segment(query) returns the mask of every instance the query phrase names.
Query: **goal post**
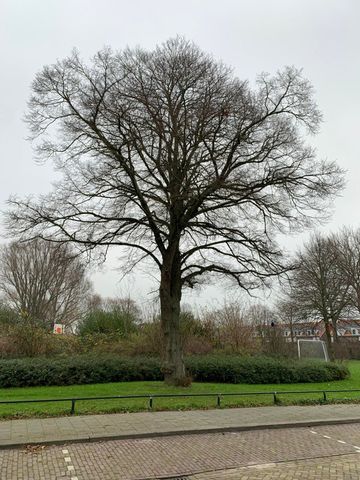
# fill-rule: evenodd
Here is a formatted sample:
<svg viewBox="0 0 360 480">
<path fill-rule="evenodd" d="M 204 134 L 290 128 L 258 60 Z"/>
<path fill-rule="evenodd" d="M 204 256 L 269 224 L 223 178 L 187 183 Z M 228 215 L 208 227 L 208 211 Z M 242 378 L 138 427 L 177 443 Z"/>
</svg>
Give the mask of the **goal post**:
<svg viewBox="0 0 360 480">
<path fill-rule="evenodd" d="M 298 354 L 298 359 L 316 359 L 323 360 L 327 362 L 329 361 L 329 357 L 326 342 L 318 340 L 299 339 L 297 340 Z"/>
</svg>

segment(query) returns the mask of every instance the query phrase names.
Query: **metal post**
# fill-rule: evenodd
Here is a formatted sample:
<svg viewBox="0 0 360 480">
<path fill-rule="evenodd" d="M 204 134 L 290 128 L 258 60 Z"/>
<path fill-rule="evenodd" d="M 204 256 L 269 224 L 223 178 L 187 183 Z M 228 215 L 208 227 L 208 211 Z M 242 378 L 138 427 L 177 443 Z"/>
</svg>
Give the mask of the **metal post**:
<svg viewBox="0 0 360 480">
<path fill-rule="evenodd" d="M 153 397 L 150 396 L 149 399 L 149 409 L 152 410 L 153 408 Z"/>
<path fill-rule="evenodd" d="M 327 398 L 326 393 L 327 392 L 323 391 L 323 400 L 326 401 L 327 401 Z"/>
<path fill-rule="evenodd" d="M 221 405 L 221 396 L 219 393 L 217 396 L 217 407 L 219 407 L 220 409 Z"/>
<path fill-rule="evenodd" d="M 70 414 L 73 415 L 75 414 L 75 399 L 72 399 L 71 402 L 71 409 Z"/>
<path fill-rule="evenodd" d="M 273 398 L 274 404 L 277 404 L 277 392 L 273 392 Z"/>
</svg>

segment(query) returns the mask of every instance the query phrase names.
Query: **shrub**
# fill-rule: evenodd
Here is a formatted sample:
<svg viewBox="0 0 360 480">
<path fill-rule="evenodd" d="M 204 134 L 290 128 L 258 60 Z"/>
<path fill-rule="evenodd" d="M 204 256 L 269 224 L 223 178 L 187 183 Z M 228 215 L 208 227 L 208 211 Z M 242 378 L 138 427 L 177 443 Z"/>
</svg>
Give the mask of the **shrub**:
<svg viewBox="0 0 360 480">
<path fill-rule="evenodd" d="M 4 360 L 0 361 L 0 387 L 11 387 L 63 385 L 103 383 L 125 381 L 162 380 L 162 375 L 159 360 L 148 358 L 123 358 L 116 356 L 94 356 L 85 355 L 55 359 L 47 358 Z"/>
<path fill-rule="evenodd" d="M 184 351 L 187 355 L 202 355 L 212 353 L 213 348 L 210 342 L 204 338 L 200 338 L 195 336 L 188 336 L 185 340 L 183 345 Z"/>
<path fill-rule="evenodd" d="M 74 335 L 55 335 L 47 332 L 42 328 L 29 327 L 25 325 L 16 324 L 10 327 L 6 333 L 0 337 L 0 358 L 9 358 L 32 357 L 62 355 L 74 355 L 87 352 L 87 345 L 84 345 L 81 338 Z"/>
<path fill-rule="evenodd" d="M 99 309 L 90 312 L 82 321 L 78 327 L 79 335 L 102 334 L 116 334 L 120 337 L 124 337 L 135 330 L 136 318 L 132 313 L 125 312 L 118 309 L 113 309 L 110 311 L 104 311 Z"/>
<path fill-rule="evenodd" d="M 360 360 L 360 342 L 356 341 L 356 339 L 354 338 L 339 337 L 340 342 L 335 342 L 332 346 L 335 354 L 335 358 L 343 360 L 346 359 L 353 359 Z"/>
<path fill-rule="evenodd" d="M 25 357 L 33 357 L 39 355 L 46 354 L 49 336 L 44 328 L 28 324 L 25 322 L 21 324 L 19 323 L 11 327 L 8 338 L 13 345 L 14 352 Z"/>
<path fill-rule="evenodd" d="M 126 358 L 115 355 L 79 355 L 70 357 L 46 358 L 34 358 L 7 360 L 0 360 L 0 387 L 22 387 L 26 386 L 87 384 L 129 381 L 154 381 L 164 379 L 159 358 L 143 357 Z M 187 358 L 186 363 L 189 373 L 195 381 L 204 382 L 237 383 L 281 383 L 314 382 L 337 380 L 345 379 L 350 372 L 342 365 L 319 362 L 280 361 L 271 358 L 219 356 L 194 357 Z"/>
<path fill-rule="evenodd" d="M 186 362 L 188 370 L 194 381 L 203 382 L 240 383 L 256 384 L 321 382 L 344 379 L 349 375 L 349 371 L 344 365 L 329 363 L 318 361 L 295 361 L 283 360 L 265 357 L 216 356 L 199 356 L 189 357 Z"/>
</svg>

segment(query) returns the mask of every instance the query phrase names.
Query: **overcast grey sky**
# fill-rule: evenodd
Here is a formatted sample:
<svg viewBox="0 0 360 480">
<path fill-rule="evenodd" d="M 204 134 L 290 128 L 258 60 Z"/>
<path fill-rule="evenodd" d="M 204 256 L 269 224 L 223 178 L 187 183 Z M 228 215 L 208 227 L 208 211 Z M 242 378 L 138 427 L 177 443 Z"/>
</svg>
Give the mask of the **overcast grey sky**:
<svg viewBox="0 0 360 480">
<path fill-rule="evenodd" d="M 342 197 L 336 200 L 333 218 L 326 228 L 334 231 L 342 225 L 359 226 L 360 184 L 359 138 L 360 116 L 360 2 L 355 0 L 184 0 L 177 2 L 162 0 L 104 0 L 100 1 L 90 0 L 0 0 L 0 39 L 1 57 L 0 96 L 1 100 L 0 117 L 1 170 L 0 177 L 0 209 L 6 209 L 5 202 L 10 194 L 36 194 L 49 191 L 54 174 L 50 165 L 35 165 L 31 146 L 25 139 L 27 131 L 22 120 L 34 75 L 43 65 L 51 63 L 68 55 L 73 47 L 77 47 L 84 58 L 89 57 L 106 44 L 116 49 L 139 45 L 149 49 L 171 37 L 180 34 L 195 42 L 204 50 L 232 66 L 239 77 L 253 81 L 258 73 L 265 71 L 272 73 L 286 65 L 302 66 L 305 75 L 315 87 L 317 100 L 324 117 L 321 133 L 311 141 L 317 147 L 319 156 L 334 159 L 347 171 L 347 185 Z M 113 271 L 117 264 L 117 253 L 113 251 L 102 272 L 93 275 L 96 290 L 103 295 L 128 294 L 145 298 L 155 284 L 141 271 L 119 284 L 119 272 Z M 205 303 L 220 301 L 227 294 L 219 287 L 212 287 L 187 297 L 188 301 Z M 301 243 L 304 235 L 281 241 L 291 250 Z"/>
</svg>

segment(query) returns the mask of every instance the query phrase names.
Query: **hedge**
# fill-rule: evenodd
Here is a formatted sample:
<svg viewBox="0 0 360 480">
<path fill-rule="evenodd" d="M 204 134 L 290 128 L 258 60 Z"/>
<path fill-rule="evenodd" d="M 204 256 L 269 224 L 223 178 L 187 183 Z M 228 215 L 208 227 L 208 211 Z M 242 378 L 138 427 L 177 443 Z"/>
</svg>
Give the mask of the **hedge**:
<svg viewBox="0 0 360 480">
<path fill-rule="evenodd" d="M 134 381 L 155 381 L 163 379 L 160 360 L 156 358 L 140 357 L 127 358 L 114 355 L 98 356 L 80 355 L 69 357 L 4 360 L 0 360 L 0 388 L 13 387 L 87 384 Z M 318 361 L 298 361 L 280 360 L 263 357 L 213 356 L 194 356 L 186 358 L 186 365 L 189 373 L 194 381 L 202 382 L 260 384 L 271 383 L 287 383 L 324 382 L 345 379 L 349 374 L 347 368 L 340 364 L 335 364 Z"/>
<path fill-rule="evenodd" d="M 277 359 L 266 357 L 210 356 L 198 357 L 191 357 L 187 359 L 187 368 L 194 381 L 201 382 L 206 382 L 260 384 L 300 383 L 325 382 L 344 379 L 349 376 L 349 372 L 345 365 L 313 360 L 302 361 L 285 359 Z"/>
<path fill-rule="evenodd" d="M 159 360 L 150 358 L 123 358 L 115 355 L 97 356 L 81 355 L 64 358 L 47 358 L 4 360 L 0 360 L 0 388 L 9 387 L 42 386 L 55 385 L 59 386 L 79 384 L 88 384 L 131 381 L 158 380 L 163 379 Z"/>
</svg>

